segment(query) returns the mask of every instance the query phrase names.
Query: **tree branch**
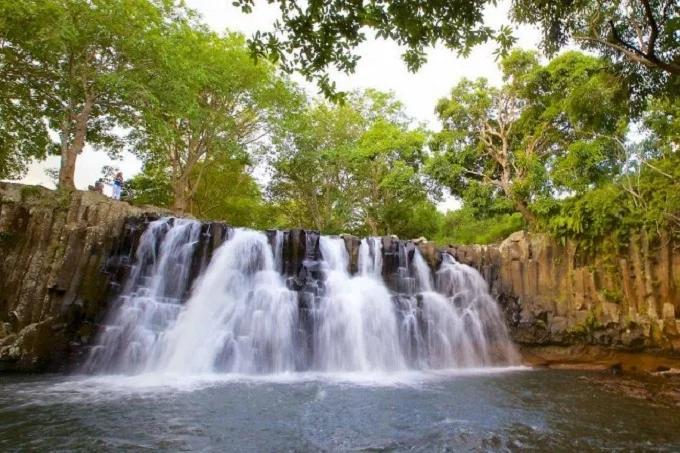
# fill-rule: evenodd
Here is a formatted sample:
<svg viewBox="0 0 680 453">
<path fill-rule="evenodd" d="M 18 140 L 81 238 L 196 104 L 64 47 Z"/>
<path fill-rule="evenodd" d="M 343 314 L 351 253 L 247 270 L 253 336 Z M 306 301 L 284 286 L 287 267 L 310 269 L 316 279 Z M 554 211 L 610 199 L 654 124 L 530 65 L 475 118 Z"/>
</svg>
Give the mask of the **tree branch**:
<svg viewBox="0 0 680 453">
<path fill-rule="evenodd" d="M 654 17 L 653 11 L 650 5 L 649 0 L 641 0 L 645 11 L 645 15 L 650 25 L 651 30 L 647 46 L 647 52 L 648 58 L 655 58 L 655 45 L 658 35 L 658 26 Z"/>
<path fill-rule="evenodd" d="M 501 183 L 498 181 L 492 179 L 488 176 L 480 172 L 477 172 L 469 170 L 465 170 L 465 173 L 473 176 L 477 176 L 482 177 L 485 181 L 486 182 L 498 187 L 501 187 Z"/>
</svg>

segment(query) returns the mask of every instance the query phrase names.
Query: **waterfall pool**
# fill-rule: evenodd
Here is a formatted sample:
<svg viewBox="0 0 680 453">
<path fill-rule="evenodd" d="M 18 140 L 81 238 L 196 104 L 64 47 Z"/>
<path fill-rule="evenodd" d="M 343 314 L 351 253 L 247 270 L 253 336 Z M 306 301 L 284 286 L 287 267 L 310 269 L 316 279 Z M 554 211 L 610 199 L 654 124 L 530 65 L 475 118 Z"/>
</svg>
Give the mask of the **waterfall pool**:
<svg viewBox="0 0 680 453">
<path fill-rule="evenodd" d="M 676 451 L 680 450 L 680 412 L 600 389 L 579 378 L 590 373 L 572 371 L 513 369 L 490 369 L 480 370 L 425 372 L 318 374 L 296 373 L 248 378 L 236 375 L 177 376 L 150 374 L 131 376 L 68 377 L 53 375 L 0 375 L 0 451 L 132 451 L 151 450 L 171 451 L 298 452 L 335 451 L 397 452 L 490 451 Z"/>
<path fill-rule="evenodd" d="M 680 412 L 602 389 L 573 371 L 533 370 L 516 366 L 521 361 L 508 333 L 501 310 L 480 273 L 444 252 L 438 265 L 428 264 L 413 242 L 384 238 L 364 238 L 353 263 L 345 239 L 303 231 L 267 234 L 242 229 L 226 230 L 220 245 L 206 255 L 208 239 L 198 221 L 162 218 L 148 224 L 132 255 L 121 257 L 119 289 L 79 371 L 80 375 L 0 375 L 0 451 L 136 451 L 303 452 L 330 451 L 402 452 L 475 451 L 680 451 Z"/>
</svg>

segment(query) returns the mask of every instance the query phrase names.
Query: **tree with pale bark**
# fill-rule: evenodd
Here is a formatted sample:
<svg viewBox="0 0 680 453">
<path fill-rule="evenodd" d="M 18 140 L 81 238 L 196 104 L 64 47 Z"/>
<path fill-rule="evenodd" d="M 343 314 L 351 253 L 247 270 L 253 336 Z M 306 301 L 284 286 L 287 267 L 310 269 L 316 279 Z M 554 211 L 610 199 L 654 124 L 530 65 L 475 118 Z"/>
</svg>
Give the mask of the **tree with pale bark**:
<svg viewBox="0 0 680 453">
<path fill-rule="evenodd" d="M 73 190 L 76 161 L 86 145 L 102 149 L 114 154 L 124 146 L 118 128 L 133 124 L 135 119 L 134 101 L 144 89 L 144 85 L 153 75 L 148 72 L 150 57 L 166 33 L 169 23 L 182 19 L 186 12 L 171 0 L 0 0 L 0 82 L 15 108 L 0 107 L 3 123 L 17 127 L 15 136 L 31 138 L 22 142 L 14 140 L 18 152 L 41 157 L 48 151 L 61 156 L 59 189 Z M 11 121 L 17 112 L 24 112 L 23 121 Z M 59 139 L 52 141 L 50 131 Z"/>
<path fill-rule="evenodd" d="M 453 88 L 450 97 L 440 100 L 435 110 L 444 128 L 430 142 L 434 154 L 427 169 L 431 176 L 469 204 L 480 204 L 480 198 L 501 203 L 521 214 L 529 224 L 536 224 L 537 217 L 531 205 L 545 198 L 553 198 L 562 194 L 578 194 L 609 181 L 620 171 L 625 160 L 618 143 L 626 138 L 628 115 L 628 95 L 617 78 L 605 70 L 606 64 L 596 58 L 575 52 L 566 53 L 544 66 L 540 65 L 535 52 L 515 51 L 501 62 L 505 83 L 501 88 L 491 87 L 485 79 L 463 80 Z"/>
</svg>

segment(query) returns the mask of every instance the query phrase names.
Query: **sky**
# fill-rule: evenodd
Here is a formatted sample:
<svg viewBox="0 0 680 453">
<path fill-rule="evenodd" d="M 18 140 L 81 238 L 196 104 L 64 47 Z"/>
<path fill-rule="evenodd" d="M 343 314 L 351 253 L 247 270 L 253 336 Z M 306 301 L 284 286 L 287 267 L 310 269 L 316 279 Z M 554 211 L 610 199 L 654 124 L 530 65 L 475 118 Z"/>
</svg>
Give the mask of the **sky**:
<svg viewBox="0 0 680 453">
<path fill-rule="evenodd" d="M 404 104 L 408 115 L 418 122 L 423 122 L 432 129 L 439 129 L 434 113 L 434 107 L 439 99 L 446 96 L 452 87 L 463 78 L 486 77 L 493 84 L 500 84 L 501 76 L 493 54 L 494 44 L 476 47 L 468 58 L 458 57 L 455 52 L 442 47 L 432 48 L 428 53 L 428 62 L 416 73 L 409 73 L 401 58 L 402 48 L 390 41 L 369 39 L 357 49 L 361 59 L 355 73 L 351 75 L 331 73 L 340 90 L 375 88 L 384 91 L 393 91 Z M 201 13 L 205 22 L 218 32 L 228 29 L 241 32 L 248 36 L 258 30 L 269 30 L 279 11 L 276 6 L 263 1 L 257 2 L 253 13 L 248 15 L 231 5 L 231 0 L 186 0 L 187 5 Z M 111 165 L 118 167 L 128 179 L 141 171 L 141 164 L 132 154 L 124 153 L 120 161 L 111 161 L 104 152 L 86 148 L 77 160 L 75 180 L 77 189 L 85 189 L 99 178 L 102 166 Z M 32 164 L 22 182 L 29 184 L 40 184 L 53 189 L 54 184 L 44 172 L 45 168 L 56 168 L 59 164 L 59 156 L 52 156 L 45 161 Z M 515 28 L 515 35 L 518 39 L 517 46 L 526 49 L 537 49 L 540 34 L 537 29 L 527 26 L 520 26 Z M 508 23 L 509 1 L 504 1 L 486 11 L 485 22 L 490 26 L 495 27 Z M 458 208 L 461 204 L 450 196 L 437 206 L 443 211 Z M 300 78 L 295 78 L 312 96 L 317 93 L 316 87 Z"/>
</svg>

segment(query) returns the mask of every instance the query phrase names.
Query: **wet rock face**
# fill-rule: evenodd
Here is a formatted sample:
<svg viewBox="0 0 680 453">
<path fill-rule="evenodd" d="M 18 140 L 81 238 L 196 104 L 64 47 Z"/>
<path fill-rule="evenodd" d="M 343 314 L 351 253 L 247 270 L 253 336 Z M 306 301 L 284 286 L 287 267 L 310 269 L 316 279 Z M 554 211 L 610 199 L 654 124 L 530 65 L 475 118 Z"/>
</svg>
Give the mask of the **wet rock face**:
<svg viewBox="0 0 680 453">
<path fill-rule="evenodd" d="M 55 192 L 41 188 L 0 182 L 0 370 L 30 371 L 57 370 L 66 362 L 66 356 L 75 351 L 93 335 L 98 320 L 106 310 L 107 295 L 110 289 L 109 281 L 122 279 L 132 250 L 136 247 L 134 229 L 144 229 L 143 210 L 122 202 L 115 202 L 95 192 L 76 192 L 66 199 L 60 198 Z M 138 221 L 126 224 L 125 219 L 131 216 L 137 217 Z M 109 256 L 115 256 L 114 262 L 109 260 Z"/>
<path fill-rule="evenodd" d="M 358 267 L 359 251 L 361 244 L 361 239 L 357 236 L 346 234 L 340 235 L 343 239 L 349 255 L 350 269 L 349 268 L 350 273 L 354 274 L 358 272 Z"/>
<path fill-rule="evenodd" d="M 544 235 L 518 232 L 508 237 L 502 244 L 489 246 L 450 246 L 445 250 L 459 261 L 477 268 L 482 274 L 505 311 L 507 321 L 516 342 L 529 345 L 568 345 L 586 344 L 629 350 L 656 349 L 673 352 L 680 352 L 680 320 L 677 315 L 680 311 L 680 253 L 673 252 L 673 242 L 664 233 L 653 243 L 644 235 L 633 236 L 627 253 L 620 256 L 592 256 L 572 242 L 561 245 Z"/>
</svg>

